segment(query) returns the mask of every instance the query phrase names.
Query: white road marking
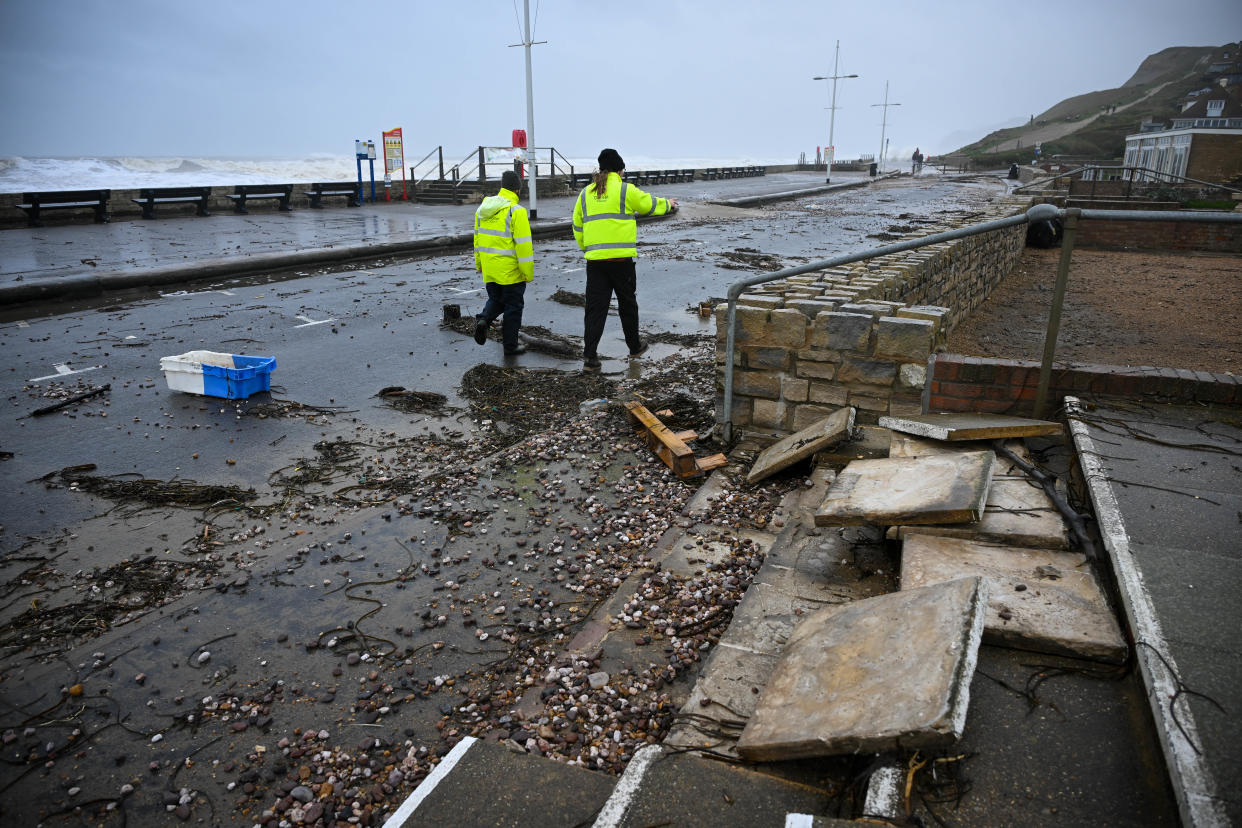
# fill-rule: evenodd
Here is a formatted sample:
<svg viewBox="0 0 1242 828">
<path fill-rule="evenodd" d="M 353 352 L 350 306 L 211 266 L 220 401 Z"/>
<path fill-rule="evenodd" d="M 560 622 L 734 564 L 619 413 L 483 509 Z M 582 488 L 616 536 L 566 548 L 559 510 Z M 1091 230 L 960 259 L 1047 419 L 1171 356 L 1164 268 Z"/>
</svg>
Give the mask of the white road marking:
<svg viewBox="0 0 1242 828">
<path fill-rule="evenodd" d="M 218 293 L 227 296 L 235 296 L 233 292 L 222 289 L 217 290 L 211 290 L 191 292 L 183 290 L 160 294 L 161 298 L 180 298 L 207 294 L 214 293 Z"/>
<path fill-rule="evenodd" d="M 28 382 L 36 382 L 44 380 L 57 378 L 90 371 L 97 370 L 103 366 L 94 366 L 82 369 L 70 369 L 67 363 L 54 363 L 53 366 L 56 371 L 56 374 L 35 378 L 29 379 Z"/>
<path fill-rule="evenodd" d="M 617 783 L 612 794 L 602 808 L 593 828 L 615 828 L 620 825 L 629 806 L 641 785 L 643 777 L 650 766 L 664 754 L 660 745 L 648 745 L 639 749 L 625 769 Z"/>
<path fill-rule="evenodd" d="M 413 813 L 422 802 L 448 774 L 478 739 L 466 736 L 461 740 L 417 787 L 390 818 L 384 824 L 384 828 L 399 828 Z"/>
<path fill-rule="evenodd" d="M 581 271 L 586 268 L 581 267 L 576 268 L 570 268 L 561 270 L 564 273 L 572 273 Z"/>
<path fill-rule="evenodd" d="M 481 288 L 467 289 L 460 289 L 449 287 L 449 289 L 457 293 L 462 294 L 474 294 L 480 292 Z"/>
<path fill-rule="evenodd" d="M 294 326 L 295 328 L 299 328 L 330 323 L 335 321 L 335 319 L 331 318 L 324 320 L 317 320 L 319 321 L 312 320 L 308 317 L 299 314 L 296 318 L 304 321 L 304 324 Z"/>
</svg>

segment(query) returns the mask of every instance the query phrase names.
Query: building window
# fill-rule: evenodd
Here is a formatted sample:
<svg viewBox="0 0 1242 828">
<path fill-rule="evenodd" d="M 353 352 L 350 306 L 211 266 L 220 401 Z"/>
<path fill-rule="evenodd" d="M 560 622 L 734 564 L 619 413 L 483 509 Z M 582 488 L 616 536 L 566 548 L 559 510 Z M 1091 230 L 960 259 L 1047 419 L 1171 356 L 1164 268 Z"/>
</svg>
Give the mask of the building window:
<svg viewBox="0 0 1242 828">
<path fill-rule="evenodd" d="M 1225 102 L 1222 98 L 1221 100 L 1209 100 L 1207 106 L 1207 117 L 1218 117 L 1223 113 Z"/>
</svg>

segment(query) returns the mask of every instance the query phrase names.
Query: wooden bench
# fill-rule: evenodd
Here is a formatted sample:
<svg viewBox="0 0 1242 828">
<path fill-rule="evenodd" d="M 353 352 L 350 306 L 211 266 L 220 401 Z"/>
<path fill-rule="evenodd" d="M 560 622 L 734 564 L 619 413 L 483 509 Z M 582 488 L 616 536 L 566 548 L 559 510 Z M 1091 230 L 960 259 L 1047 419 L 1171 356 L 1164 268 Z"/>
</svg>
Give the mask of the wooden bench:
<svg viewBox="0 0 1242 828">
<path fill-rule="evenodd" d="M 310 201 L 309 206 L 316 209 L 322 208 L 321 199 L 326 196 L 346 196 L 350 207 L 360 207 L 359 190 L 359 185 L 354 184 L 328 183 L 311 183 L 311 190 L 303 193 L 308 196 Z"/>
<path fill-rule="evenodd" d="M 718 177 L 719 171 L 717 168 L 705 168 L 703 172 L 703 180 L 714 180 Z"/>
<path fill-rule="evenodd" d="M 29 226 L 34 227 L 44 226 L 40 216 L 42 211 L 52 209 L 71 209 L 92 208 L 95 213 L 95 222 L 104 223 L 110 221 L 107 207 L 112 190 L 102 189 L 101 190 L 34 192 L 23 193 L 23 203 L 16 205 L 27 214 Z"/>
<path fill-rule="evenodd" d="M 197 203 L 196 216 L 210 216 L 208 208 L 211 187 L 181 187 L 179 188 L 141 188 L 139 197 L 130 199 L 141 206 L 143 219 L 155 219 L 154 207 L 158 204 L 183 203 Z"/>
<path fill-rule="evenodd" d="M 693 182 L 695 179 L 695 169 L 683 169 L 681 172 L 682 181 L 687 182 Z"/>
<path fill-rule="evenodd" d="M 294 184 L 273 185 L 269 184 L 261 184 L 259 185 L 236 185 L 233 193 L 228 196 L 234 203 L 234 212 L 242 214 L 248 214 L 246 207 L 247 200 L 278 199 L 280 211 L 291 211 L 290 202 Z"/>
</svg>

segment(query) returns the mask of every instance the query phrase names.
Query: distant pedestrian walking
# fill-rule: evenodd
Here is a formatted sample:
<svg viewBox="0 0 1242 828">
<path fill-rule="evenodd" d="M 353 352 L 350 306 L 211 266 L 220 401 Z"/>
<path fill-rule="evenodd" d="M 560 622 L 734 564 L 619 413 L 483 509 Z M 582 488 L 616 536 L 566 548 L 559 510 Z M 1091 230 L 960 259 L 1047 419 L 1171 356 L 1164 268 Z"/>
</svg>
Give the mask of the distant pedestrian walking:
<svg viewBox="0 0 1242 828">
<path fill-rule="evenodd" d="M 502 173 L 502 187 L 497 195 L 486 197 L 474 213 L 474 255 L 476 270 L 482 273 L 488 300 L 481 313 L 476 316 L 474 339 L 480 345 L 485 344 L 488 329 L 494 320 L 503 313 L 502 338 L 505 356 L 516 356 L 526 351 L 518 339 L 524 305 L 525 284 L 533 279 L 534 266 L 533 247 L 527 211 L 518 205 L 521 182 L 517 174 L 512 170 Z"/>
<path fill-rule="evenodd" d="M 916 148 L 912 156 L 912 175 L 916 175 L 921 172 L 924 157 L 919 148 Z"/>
<path fill-rule="evenodd" d="M 677 212 L 677 199 L 659 198 L 623 181 L 624 161 L 615 149 L 606 148 L 598 156 L 599 169 L 591 183 L 581 191 L 575 203 L 572 222 L 575 239 L 586 258 L 586 281 L 584 323 L 584 368 L 597 369 L 602 365 L 596 351 L 603 333 L 611 298 L 615 292 L 623 333 L 631 357 L 640 356 L 649 346 L 640 338 L 636 289 L 637 217 L 656 216 Z"/>
</svg>

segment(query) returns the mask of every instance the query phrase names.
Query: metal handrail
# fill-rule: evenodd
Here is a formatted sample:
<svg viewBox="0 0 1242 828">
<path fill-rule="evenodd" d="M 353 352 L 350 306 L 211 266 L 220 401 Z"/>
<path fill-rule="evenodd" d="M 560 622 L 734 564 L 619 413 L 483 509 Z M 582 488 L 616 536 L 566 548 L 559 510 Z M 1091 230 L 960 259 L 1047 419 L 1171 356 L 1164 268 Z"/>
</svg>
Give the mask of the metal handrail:
<svg viewBox="0 0 1242 828">
<path fill-rule="evenodd" d="M 442 154 L 443 145 L 435 147 L 421 159 L 410 167 L 411 171 L 411 176 L 413 179 L 413 172 L 423 163 L 429 159 L 434 155 L 438 153 Z M 432 170 L 417 180 L 416 183 L 420 183 L 437 170 L 434 167 Z M 441 171 L 441 178 L 443 177 Z"/>
<path fill-rule="evenodd" d="M 1041 416 L 1049 382 L 1074 237 L 1079 219 L 1101 219 L 1147 221 L 1171 220 L 1176 221 L 1242 223 L 1242 214 L 1216 211 L 1167 211 L 1066 209 L 1040 203 L 1017 215 L 930 235 L 923 238 L 894 243 L 860 253 L 845 255 L 747 278 L 729 285 L 728 296 L 722 435 L 726 442 L 732 439 L 733 376 L 735 359 L 737 300 L 745 289 L 756 285 L 891 254 L 914 250 L 926 246 L 1026 224 L 1065 218 L 1066 224 L 1048 328 L 1036 402 L 1036 416 Z"/>
<path fill-rule="evenodd" d="M 557 151 L 555 147 L 550 147 L 550 175 L 556 175 L 558 169 L 555 160 L 558 154 L 568 168 L 571 179 L 574 174 L 574 167 L 565 156 Z"/>
</svg>

